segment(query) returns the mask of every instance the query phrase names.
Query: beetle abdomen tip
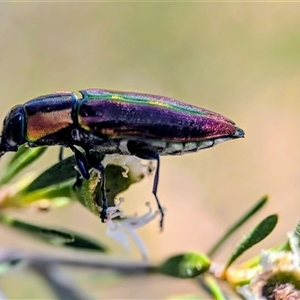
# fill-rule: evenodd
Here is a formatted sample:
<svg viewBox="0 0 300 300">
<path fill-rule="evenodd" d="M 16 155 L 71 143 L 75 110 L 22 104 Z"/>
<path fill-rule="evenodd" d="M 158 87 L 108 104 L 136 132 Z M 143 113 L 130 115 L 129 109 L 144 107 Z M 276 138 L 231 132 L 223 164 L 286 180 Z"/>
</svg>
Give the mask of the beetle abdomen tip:
<svg viewBox="0 0 300 300">
<path fill-rule="evenodd" d="M 239 138 L 244 138 L 245 134 L 243 130 L 241 128 L 237 127 L 236 128 L 236 132 L 234 133 L 234 137 Z"/>
</svg>

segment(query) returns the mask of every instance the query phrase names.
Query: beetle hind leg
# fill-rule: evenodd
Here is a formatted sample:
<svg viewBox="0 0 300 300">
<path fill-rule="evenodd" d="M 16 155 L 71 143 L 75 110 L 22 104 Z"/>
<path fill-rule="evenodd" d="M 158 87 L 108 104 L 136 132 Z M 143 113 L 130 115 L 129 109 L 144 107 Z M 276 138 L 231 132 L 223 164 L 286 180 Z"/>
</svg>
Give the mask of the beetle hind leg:
<svg viewBox="0 0 300 300">
<path fill-rule="evenodd" d="M 160 223 L 160 229 L 163 230 L 164 212 L 159 200 L 157 194 L 159 179 L 160 162 L 160 158 L 158 154 L 155 152 L 150 151 L 146 150 L 143 150 L 143 151 L 135 153 L 135 157 L 136 156 L 142 159 L 152 159 L 157 161 L 157 164 L 154 177 L 152 192 L 154 196 L 157 203 L 158 208 L 161 216 Z"/>
<path fill-rule="evenodd" d="M 153 184 L 152 192 L 155 198 L 160 214 L 161 214 L 160 225 L 161 230 L 163 230 L 164 212 L 157 195 L 158 186 L 159 180 L 160 162 L 160 158 L 159 154 L 154 151 L 143 148 L 134 147 L 134 145 L 132 145 L 128 144 L 129 148 L 128 150 L 134 155 L 142 159 L 152 160 L 156 160 L 157 162 L 157 166 L 155 172 Z"/>
</svg>

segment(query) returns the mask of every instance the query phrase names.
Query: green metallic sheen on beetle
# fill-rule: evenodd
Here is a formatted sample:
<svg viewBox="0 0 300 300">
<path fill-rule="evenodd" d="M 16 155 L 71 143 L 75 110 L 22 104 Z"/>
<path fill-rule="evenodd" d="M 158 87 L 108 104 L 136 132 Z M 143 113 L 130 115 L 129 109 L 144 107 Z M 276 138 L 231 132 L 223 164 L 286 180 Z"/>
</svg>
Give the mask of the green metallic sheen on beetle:
<svg viewBox="0 0 300 300">
<path fill-rule="evenodd" d="M 26 143 L 31 147 L 59 145 L 65 147 L 69 147 L 74 152 L 79 171 L 84 178 L 89 178 L 87 163 L 104 173 L 103 166 L 96 160 L 91 151 L 95 151 L 105 154 L 135 155 L 141 158 L 157 160 L 158 166 L 154 181 L 153 192 L 163 215 L 156 193 L 158 183 L 159 161 L 159 155 L 175 155 L 198 151 L 202 149 L 211 147 L 221 142 L 244 137 L 244 132 L 229 119 L 221 115 L 208 110 L 184 103 L 171 98 L 156 95 L 132 92 L 123 92 L 99 89 L 89 89 L 80 91 L 82 98 L 78 98 L 74 92 L 58 92 L 38 97 L 11 109 L 4 120 L 0 146 L 0 156 L 9 151 L 17 151 L 19 146 Z M 104 186 L 103 182 L 102 192 L 105 198 Z M 76 149 L 78 145 L 83 151 Z M 103 221 L 105 216 L 101 215 Z"/>
<path fill-rule="evenodd" d="M 244 133 L 229 119 L 211 111 L 180 102 L 171 98 L 147 94 L 94 89 L 80 91 L 84 98 L 78 99 L 74 93 L 64 92 L 58 92 L 36 98 L 14 108 L 8 113 L 4 122 L 0 149 L 2 153 L 9 151 L 16 151 L 19 145 L 27 142 L 30 146 L 61 145 L 66 147 L 85 144 L 102 152 L 125 154 L 130 154 L 127 150 L 124 142 L 132 139 L 143 142 L 161 155 L 178 154 L 195 151 L 212 146 L 223 141 L 243 137 Z"/>
</svg>

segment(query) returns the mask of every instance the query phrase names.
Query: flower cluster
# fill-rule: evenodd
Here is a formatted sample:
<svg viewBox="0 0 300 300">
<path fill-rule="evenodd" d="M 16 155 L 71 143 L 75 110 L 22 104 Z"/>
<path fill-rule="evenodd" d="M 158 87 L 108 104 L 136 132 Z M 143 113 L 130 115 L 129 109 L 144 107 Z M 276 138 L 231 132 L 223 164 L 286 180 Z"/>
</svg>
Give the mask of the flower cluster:
<svg viewBox="0 0 300 300">
<path fill-rule="evenodd" d="M 273 299 L 277 300 L 282 299 L 294 300 L 300 299 L 300 264 L 299 266 L 300 258 L 299 235 L 294 232 L 289 234 L 289 244 L 291 251 L 263 251 L 260 260 L 260 270 L 252 279 L 248 285 L 244 285 L 237 290 L 246 299 L 252 300 Z"/>
</svg>

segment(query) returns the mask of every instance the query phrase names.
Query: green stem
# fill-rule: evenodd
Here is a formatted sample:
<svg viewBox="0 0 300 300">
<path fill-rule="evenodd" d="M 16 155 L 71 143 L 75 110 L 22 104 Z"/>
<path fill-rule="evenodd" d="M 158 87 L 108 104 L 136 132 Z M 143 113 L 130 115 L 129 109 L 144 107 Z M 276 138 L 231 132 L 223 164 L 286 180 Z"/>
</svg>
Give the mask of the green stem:
<svg viewBox="0 0 300 300">
<path fill-rule="evenodd" d="M 208 255 L 210 257 L 212 257 L 221 247 L 229 237 L 245 223 L 257 212 L 265 205 L 268 199 L 268 196 L 264 196 L 254 207 L 250 209 L 250 211 L 240 218 L 234 225 L 230 227 L 220 240 L 216 242 L 214 246 L 209 250 Z"/>
</svg>

